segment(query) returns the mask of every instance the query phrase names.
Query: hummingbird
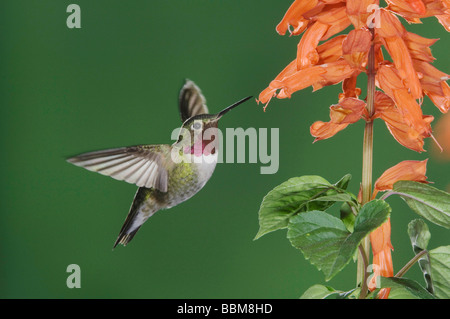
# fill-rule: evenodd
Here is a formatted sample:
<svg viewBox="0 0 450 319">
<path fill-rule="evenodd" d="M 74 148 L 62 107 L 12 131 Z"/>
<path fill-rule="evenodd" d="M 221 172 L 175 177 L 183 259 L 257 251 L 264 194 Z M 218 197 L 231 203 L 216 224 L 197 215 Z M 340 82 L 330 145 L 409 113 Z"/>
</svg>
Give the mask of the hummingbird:
<svg viewBox="0 0 450 319">
<path fill-rule="evenodd" d="M 192 80 L 186 80 L 180 91 L 178 102 L 182 125 L 176 142 L 172 144 L 139 145 L 101 150 L 81 154 L 67 159 L 70 163 L 101 174 L 139 186 L 135 195 L 128 214 L 115 242 L 113 248 L 120 244 L 126 246 L 134 237 L 142 225 L 157 211 L 173 207 L 189 199 L 201 190 L 213 174 L 217 163 L 219 147 L 219 139 L 217 133 L 219 119 L 232 109 L 251 98 L 251 96 L 244 98 L 215 114 L 209 114 L 206 100 L 198 86 Z"/>
</svg>

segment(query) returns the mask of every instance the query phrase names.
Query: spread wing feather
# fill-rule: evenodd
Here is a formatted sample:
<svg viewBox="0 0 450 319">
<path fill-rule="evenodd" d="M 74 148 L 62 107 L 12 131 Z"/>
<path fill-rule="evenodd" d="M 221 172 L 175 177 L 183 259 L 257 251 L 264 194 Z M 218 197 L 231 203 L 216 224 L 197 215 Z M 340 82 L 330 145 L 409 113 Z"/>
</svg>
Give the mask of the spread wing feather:
<svg viewBox="0 0 450 319">
<path fill-rule="evenodd" d="M 138 146 L 124 147 L 91 152 L 82 154 L 69 158 L 67 161 L 73 164 L 104 175 L 110 176 L 118 180 L 122 180 L 136 185 L 140 187 L 155 188 L 163 192 L 167 192 L 168 178 L 167 171 L 163 164 L 164 156 L 169 151 L 170 145 L 140 145 Z"/>
<path fill-rule="evenodd" d="M 179 108 L 182 121 L 183 122 L 195 115 L 204 114 L 208 114 L 208 109 L 206 105 L 206 99 L 202 94 L 200 89 L 194 82 L 190 80 L 186 80 L 186 82 L 182 88 L 180 92 L 179 99 Z"/>
</svg>

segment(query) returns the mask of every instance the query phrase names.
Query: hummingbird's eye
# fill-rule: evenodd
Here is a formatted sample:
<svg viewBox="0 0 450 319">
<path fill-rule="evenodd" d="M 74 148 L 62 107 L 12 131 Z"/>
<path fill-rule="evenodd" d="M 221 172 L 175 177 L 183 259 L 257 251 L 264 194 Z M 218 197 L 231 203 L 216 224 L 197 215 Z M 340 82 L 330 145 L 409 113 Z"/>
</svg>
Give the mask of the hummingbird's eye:
<svg viewBox="0 0 450 319">
<path fill-rule="evenodd" d="M 194 123 L 191 127 L 192 129 L 197 130 L 201 129 L 201 125 L 202 126 L 200 122 L 194 122 Z"/>
</svg>

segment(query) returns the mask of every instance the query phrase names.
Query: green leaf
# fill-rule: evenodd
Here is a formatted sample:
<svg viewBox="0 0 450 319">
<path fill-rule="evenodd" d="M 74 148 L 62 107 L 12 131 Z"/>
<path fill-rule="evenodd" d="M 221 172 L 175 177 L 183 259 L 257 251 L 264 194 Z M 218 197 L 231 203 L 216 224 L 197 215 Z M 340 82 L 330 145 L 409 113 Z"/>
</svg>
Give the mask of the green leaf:
<svg viewBox="0 0 450 319">
<path fill-rule="evenodd" d="M 387 221 L 391 211 L 389 204 L 382 200 L 372 200 L 363 206 L 356 217 L 355 222 L 354 231 L 352 235 L 354 237 L 359 237 L 363 238 L 367 235 L 372 231 L 380 226 Z"/>
<path fill-rule="evenodd" d="M 342 293 L 342 291 L 338 291 L 331 287 L 322 285 L 316 284 L 307 289 L 300 298 L 301 299 L 324 299 L 330 295 Z"/>
<path fill-rule="evenodd" d="M 405 278 L 387 277 L 380 277 L 380 288 L 386 288 L 405 289 L 415 297 L 422 299 L 437 299 L 431 294 L 417 282 L 413 280 Z"/>
<path fill-rule="evenodd" d="M 377 288 L 372 291 L 370 291 L 367 295 L 365 299 L 376 299 L 376 298 L 378 294 L 381 289 L 379 288 Z M 390 297 L 390 294 L 389 295 Z"/>
<path fill-rule="evenodd" d="M 356 296 L 355 291 L 359 290 L 359 288 L 353 289 L 347 292 L 336 290 L 334 288 L 327 286 L 317 284 L 312 286 L 306 290 L 304 294 L 299 299 L 356 299 L 355 296 Z"/>
<path fill-rule="evenodd" d="M 359 296 L 360 290 L 359 288 L 355 288 L 351 290 L 346 292 L 340 291 L 336 291 L 336 293 L 335 294 L 331 294 L 327 296 L 324 298 L 322 299 L 357 299 L 357 296 Z M 358 292 L 358 294 L 355 293 Z"/>
<path fill-rule="evenodd" d="M 340 258 L 345 258 L 345 260 L 341 260 L 342 265 L 345 262 L 344 267 L 355 253 L 356 250 L 363 238 L 370 234 L 374 230 L 386 222 L 390 215 L 391 209 L 389 205 L 384 200 L 372 200 L 362 207 L 355 219 L 353 233 L 343 242 L 340 252 Z M 340 265 L 338 258 L 336 265 Z"/>
<path fill-rule="evenodd" d="M 359 287 L 357 287 L 345 293 L 345 299 L 359 299 L 360 294 L 361 292 L 361 288 Z"/>
<path fill-rule="evenodd" d="M 331 279 L 336 273 L 342 269 L 344 265 L 339 265 L 336 269 L 335 262 L 339 257 L 341 247 L 344 242 L 351 234 L 345 227 L 341 220 L 327 213 L 320 211 L 312 211 L 297 215 L 291 219 L 289 223 L 287 236 L 293 246 L 301 250 L 305 257 L 307 259 L 320 270 L 324 272 L 327 280 Z"/>
<path fill-rule="evenodd" d="M 381 200 L 373 200 L 362 207 L 355 221 L 354 232 L 350 233 L 341 220 L 331 215 L 321 211 L 314 211 L 302 213 L 291 218 L 288 227 L 288 232 L 287 236 L 293 246 L 301 250 L 305 257 L 314 265 L 325 274 L 325 280 L 328 281 L 346 266 L 352 258 L 358 246 L 363 238 L 386 221 L 389 216 L 390 208 L 388 204 Z"/>
<path fill-rule="evenodd" d="M 319 197 L 335 195 L 339 193 L 336 186 L 331 184 L 326 180 L 319 176 L 304 176 L 292 178 L 271 190 L 263 199 L 259 212 L 259 222 L 260 228 L 255 238 L 256 239 L 270 232 L 287 227 L 290 218 L 298 213 L 315 210 L 324 210 L 331 206 L 335 201 L 332 197 L 323 201 L 316 201 Z M 348 183 L 348 177 L 343 181 L 339 181 L 340 185 L 346 186 Z"/>
<path fill-rule="evenodd" d="M 405 288 L 391 288 L 391 290 L 389 294 L 388 299 L 422 299 L 420 298 Z"/>
<path fill-rule="evenodd" d="M 426 250 L 431 236 L 428 227 L 424 221 L 420 219 L 412 220 L 408 225 L 408 233 L 410 238 L 414 253 L 417 255 L 424 250 Z M 426 289 L 431 293 L 434 293 L 433 283 L 431 275 L 430 261 L 429 260 L 428 254 L 424 254 L 418 261 L 420 267 L 424 276 L 427 285 Z"/>
<path fill-rule="evenodd" d="M 431 268 L 431 276 L 433 280 L 434 290 L 435 295 L 439 298 L 446 299 L 450 299 L 450 246 L 442 246 L 429 251 Z"/>
<path fill-rule="evenodd" d="M 315 199 L 312 199 L 312 201 L 326 201 L 339 202 L 337 201 L 344 202 L 350 202 L 354 200 L 354 199 L 351 195 L 351 193 L 346 193 L 348 192 L 344 193 L 341 193 L 323 196 L 321 196 Z"/>
<path fill-rule="evenodd" d="M 425 184 L 411 181 L 399 181 L 394 184 L 393 191 L 396 194 L 400 195 L 402 199 L 406 202 L 411 209 L 421 216 L 434 223 L 443 227 L 450 228 L 450 194 Z"/>
<path fill-rule="evenodd" d="M 424 221 L 420 219 L 416 219 L 411 221 L 408 225 L 408 234 L 410 238 L 415 254 L 419 253 L 423 250 L 427 249 L 428 243 L 430 239 L 431 235 L 429 231 L 428 227 Z"/>
<path fill-rule="evenodd" d="M 341 178 L 336 184 L 335 182 L 335 186 L 340 189 L 347 189 L 349 183 L 352 177 L 352 175 L 351 174 L 347 174 Z"/>
<path fill-rule="evenodd" d="M 343 222 L 347 229 L 348 230 L 352 233 L 354 229 L 354 225 L 356 217 L 353 213 L 353 212 L 350 206 L 346 201 L 345 203 L 343 203 L 340 209 L 340 218 Z"/>
<path fill-rule="evenodd" d="M 345 202 L 351 202 L 358 203 L 356 196 L 352 193 L 347 191 L 344 190 L 346 190 L 350 180 L 351 180 L 352 176 L 351 174 L 348 174 L 343 177 L 336 183 L 334 184 L 336 188 L 334 188 L 340 190 L 330 195 L 321 196 L 313 200 L 318 201 L 322 201 Z"/>
</svg>

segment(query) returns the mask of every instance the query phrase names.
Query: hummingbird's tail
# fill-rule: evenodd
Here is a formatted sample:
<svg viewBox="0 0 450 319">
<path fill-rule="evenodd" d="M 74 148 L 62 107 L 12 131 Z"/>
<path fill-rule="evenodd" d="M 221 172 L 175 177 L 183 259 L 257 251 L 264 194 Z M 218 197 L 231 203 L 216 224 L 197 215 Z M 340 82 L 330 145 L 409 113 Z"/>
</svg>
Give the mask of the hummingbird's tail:
<svg viewBox="0 0 450 319">
<path fill-rule="evenodd" d="M 126 246 L 133 238 L 144 222 L 155 213 L 158 209 L 151 199 L 150 196 L 153 190 L 145 187 L 140 187 L 137 191 L 129 212 L 123 225 L 121 229 L 118 237 L 114 244 L 113 249 L 119 244 Z"/>
</svg>

